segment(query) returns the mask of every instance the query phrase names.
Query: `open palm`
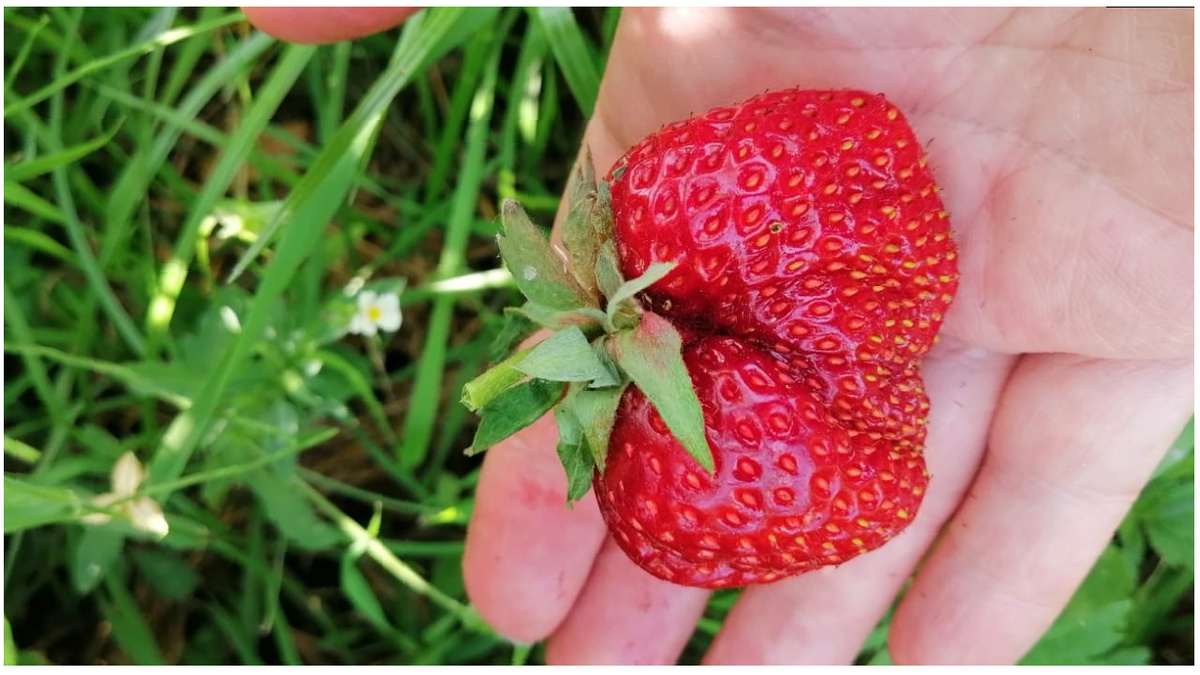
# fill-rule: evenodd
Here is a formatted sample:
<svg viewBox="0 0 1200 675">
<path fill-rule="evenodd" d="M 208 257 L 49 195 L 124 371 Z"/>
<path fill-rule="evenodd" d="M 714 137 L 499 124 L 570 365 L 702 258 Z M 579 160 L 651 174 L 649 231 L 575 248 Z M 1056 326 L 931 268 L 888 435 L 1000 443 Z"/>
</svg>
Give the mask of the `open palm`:
<svg viewBox="0 0 1200 675">
<path fill-rule="evenodd" d="M 890 645 L 897 662 L 1015 662 L 1053 621 L 1106 543 L 1193 407 L 1192 13 L 1080 10 L 714 10 L 627 10 L 621 20 L 586 143 L 601 168 L 665 123 L 771 89 L 851 87 L 883 92 L 904 111 L 926 146 L 958 236 L 962 281 L 938 344 L 922 367 L 933 408 L 927 450 L 932 480 L 922 511 L 909 530 L 885 547 L 842 566 L 743 591 L 706 658 L 709 663 L 849 663 L 920 562 L 921 566 L 893 621 Z M 546 653 L 551 662 L 670 663 L 678 657 L 705 605 L 707 592 L 663 583 L 640 570 L 609 539 L 593 502 L 566 511 L 553 422 L 546 419 L 488 453 L 464 560 L 467 587 L 480 612 L 499 631 L 523 642 L 549 638 Z"/>
</svg>

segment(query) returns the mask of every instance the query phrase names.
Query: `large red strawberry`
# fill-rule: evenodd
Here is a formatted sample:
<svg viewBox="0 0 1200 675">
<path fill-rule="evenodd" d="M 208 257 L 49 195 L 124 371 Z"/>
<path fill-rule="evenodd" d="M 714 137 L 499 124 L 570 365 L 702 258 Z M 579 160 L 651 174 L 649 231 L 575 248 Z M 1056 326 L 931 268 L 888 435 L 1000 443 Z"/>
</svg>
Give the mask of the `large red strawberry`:
<svg viewBox="0 0 1200 675">
<path fill-rule="evenodd" d="M 507 205 L 502 253 L 530 302 L 521 315 L 560 331 L 543 347 L 497 368 L 465 398 L 484 413 L 479 449 L 559 402 L 560 452 L 571 479 L 572 498 L 581 495 L 594 463 L 596 493 L 608 526 L 629 557 L 652 573 L 677 583 L 717 588 L 764 582 L 846 560 L 884 544 L 914 518 L 929 479 L 922 456 L 929 405 L 919 374 L 919 360 L 931 346 L 957 286 L 956 256 L 947 218 L 919 144 L 902 114 L 882 96 L 858 91 L 787 91 L 770 93 L 665 127 L 629 150 L 600 184 L 581 174 L 564 235 L 571 267 L 549 252 L 531 260 L 518 209 Z"/>
<path fill-rule="evenodd" d="M 631 389 L 621 401 L 604 475 L 596 479 L 596 497 L 618 543 L 636 562 L 658 576 L 680 584 L 722 587 L 764 582 L 846 560 L 882 544 L 902 529 L 915 512 L 927 482 L 923 463 L 890 454 L 888 444 L 858 444 L 805 383 L 795 380 L 788 365 L 750 342 L 732 337 L 705 337 L 683 353 L 704 411 L 708 441 L 714 452 L 715 474 L 707 474 L 689 457 L 639 390 Z"/>
</svg>

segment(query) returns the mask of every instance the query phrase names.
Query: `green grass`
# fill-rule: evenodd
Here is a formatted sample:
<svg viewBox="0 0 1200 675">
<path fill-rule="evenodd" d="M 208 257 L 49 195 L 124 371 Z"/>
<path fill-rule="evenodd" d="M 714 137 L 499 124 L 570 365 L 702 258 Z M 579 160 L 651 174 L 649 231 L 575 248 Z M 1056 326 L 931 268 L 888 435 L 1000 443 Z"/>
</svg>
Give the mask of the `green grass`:
<svg viewBox="0 0 1200 675">
<path fill-rule="evenodd" d="M 515 288 L 497 264 L 495 215 L 502 198 L 518 197 L 541 223 L 552 219 L 603 69 L 617 10 L 434 10 L 385 35 L 320 48 L 283 45 L 252 30 L 231 9 L 5 9 L 4 343 L 5 355 L 5 660 L 32 663 L 321 663 L 350 664 L 539 663 L 541 648 L 514 647 L 490 631 L 474 613 L 464 592 L 459 563 L 480 459 L 463 456 L 477 422 L 457 401 L 462 385 L 485 368 Z M 1190 427 L 1059 622 L 1026 660 L 1039 663 L 1192 663 L 1194 460 Z M 135 451 L 149 471 L 141 493 L 162 503 L 172 530 L 159 542 L 117 519 L 101 526 L 79 523 L 92 496 L 109 490 L 109 470 L 124 452 Z M 344 334 L 352 306 L 343 289 L 401 290 L 405 326 L 375 340 Z M 694 663 L 713 638 L 736 593 L 715 595 L 683 658 Z M 886 620 L 863 649 L 862 662 L 885 663 Z"/>
</svg>

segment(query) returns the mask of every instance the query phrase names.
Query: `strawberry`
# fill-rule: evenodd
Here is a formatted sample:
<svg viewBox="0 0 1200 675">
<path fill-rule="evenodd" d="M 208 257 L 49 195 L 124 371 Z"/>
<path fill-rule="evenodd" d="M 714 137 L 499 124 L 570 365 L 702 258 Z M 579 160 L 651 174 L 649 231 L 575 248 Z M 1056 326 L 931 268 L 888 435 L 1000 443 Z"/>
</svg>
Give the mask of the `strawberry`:
<svg viewBox="0 0 1200 675">
<path fill-rule="evenodd" d="M 603 514 L 618 543 L 634 561 L 656 575 L 676 583 L 716 588 L 766 582 L 829 564 L 837 564 L 876 547 L 898 532 L 916 511 L 927 482 L 923 464 L 887 452 L 887 445 L 857 443 L 806 384 L 793 378 L 789 365 L 739 337 L 709 336 L 688 347 L 683 354 L 705 414 L 707 438 L 714 451 L 715 474 L 707 474 L 684 452 L 640 390 L 630 389 L 620 403 L 605 471 L 597 475 L 595 492 Z"/>
<path fill-rule="evenodd" d="M 930 405 L 921 381 L 918 362 L 932 345 L 957 286 L 956 254 L 947 216 L 920 146 L 902 114 L 882 96 L 861 91 L 785 91 L 766 94 L 664 127 L 631 148 L 599 183 L 581 168 L 564 233 L 568 262 L 529 237 L 518 207 L 507 205 L 501 251 L 530 302 L 517 315 L 559 331 L 552 339 L 490 371 L 464 399 L 483 414 L 476 450 L 554 407 L 573 499 L 582 495 L 590 478 L 607 524 L 624 552 L 649 572 L 676 583 L 714 588 L 763 583 L 852 558 L 885 544 L 914 518 L 929 480 L 922 455 Z"/>
</svg>

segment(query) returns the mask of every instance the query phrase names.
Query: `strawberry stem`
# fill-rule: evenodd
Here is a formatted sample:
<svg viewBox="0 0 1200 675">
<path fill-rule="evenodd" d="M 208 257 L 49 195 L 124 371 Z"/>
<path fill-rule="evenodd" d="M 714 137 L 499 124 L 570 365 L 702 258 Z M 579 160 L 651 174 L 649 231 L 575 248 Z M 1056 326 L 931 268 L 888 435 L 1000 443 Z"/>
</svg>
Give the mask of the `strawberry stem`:
<svg viewBox="0 0 1200 675">
<path fill-rule="evenodd" d="M 524 359 L 534 348 L 530 347 L 516 352 L 464 385 L 461 402 L 471 411 L 475 412 L 494 399 L 494 398 L 527 376 L 513 366 Z"/>
</svg>

